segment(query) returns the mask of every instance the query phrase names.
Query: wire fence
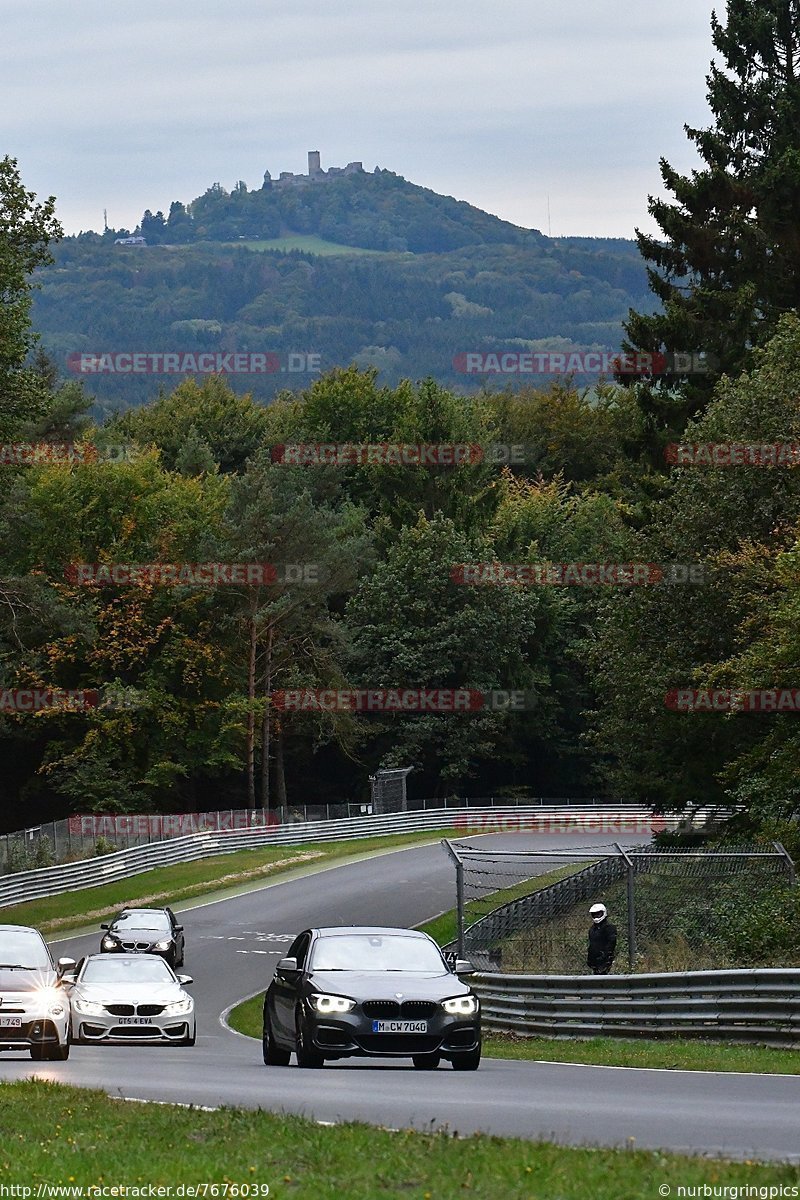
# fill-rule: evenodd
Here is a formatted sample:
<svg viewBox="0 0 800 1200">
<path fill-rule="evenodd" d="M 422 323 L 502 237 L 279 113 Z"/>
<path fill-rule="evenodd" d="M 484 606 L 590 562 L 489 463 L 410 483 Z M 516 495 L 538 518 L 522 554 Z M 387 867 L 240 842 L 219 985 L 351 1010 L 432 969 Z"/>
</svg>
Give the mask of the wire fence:
<svg viewBox="0 0 800 1200">
<path fill-rule="evenodd" d="M 447 949 L 471 960 L 480 970 L 516 973 L 575 975 L 586 974 L 590 904 L 604 902 L 617 935 L 614 970 L 641 972 L 681 971 L 764 965 L 764 945 L 754 935 L 759 920 L 769 919 L 769 908 L 782 888 L 795 886 L 794 862 L 780 844 L 723 847 L 716 850 L 670 850 L 647 846 L 623 847 L 617 843 L 555 851 L 515 852 L 482 850 L 446 843 L 456 868 L 456 902 L 459 936 Z"/>
<path fill-rule="evenodd" d="M 382 795 L 380 803 L 301 804 L 269 809 L 233 809 L 196 813 L 164 814 L 83 814 L 0 835 L 0 875 L 64 863 L 206 831 L 219 832 L 364 817 L 379 813 L 427 811 L 445 809 L 495 809 L 506 812 L 528 807 L 575 806 L 583 810 L 608 805 L 602 798 L 554 798 L 542 797 L 509 799 L 504 797 L 472 798 L 422 798 L 405 800 L 399 792 L 397 796 Z"/>
</svg>

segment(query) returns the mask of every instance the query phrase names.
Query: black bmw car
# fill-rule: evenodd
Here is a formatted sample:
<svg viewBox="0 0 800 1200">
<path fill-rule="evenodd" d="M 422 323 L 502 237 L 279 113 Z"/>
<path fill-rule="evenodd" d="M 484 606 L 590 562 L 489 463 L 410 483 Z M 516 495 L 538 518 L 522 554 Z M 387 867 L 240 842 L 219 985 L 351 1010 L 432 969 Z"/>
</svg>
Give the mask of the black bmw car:
<svg viewBox="0 0 800 1200">
<path fill-rule="evenodd" d="M 123 910 L 109 923 L 99 926 L 104 932 L 100 942 L 100 951 L 104 953 L 149 953 L 161 956 L 174 968 L 184 964 L 184 931 L 170 908 L 155 909 L 129 908 Z"/>
<path fill-rule="evenodd" d="M 295 939 L 286 956 L 277 963 L 276 974 L 265 995 L 263 1015 L 263 1058 L 266 1065 L 287 1065 L 293 1052 L 300 1067 L 321 1067 L 325 1061 L 353 1056 L 410 1057 L 417 1069 L 435 1069 L 444 1058 L 457 1070 L 477 1070 L 481 1055 L 480 1004 L 470 987 L 456 976 L 473 970 L 468 962 L 457 962 L 455 973 L 448 968 L 436 943 L 425 933 L 398 928 L 334 927 L 306 930 Z"/>
</svg>

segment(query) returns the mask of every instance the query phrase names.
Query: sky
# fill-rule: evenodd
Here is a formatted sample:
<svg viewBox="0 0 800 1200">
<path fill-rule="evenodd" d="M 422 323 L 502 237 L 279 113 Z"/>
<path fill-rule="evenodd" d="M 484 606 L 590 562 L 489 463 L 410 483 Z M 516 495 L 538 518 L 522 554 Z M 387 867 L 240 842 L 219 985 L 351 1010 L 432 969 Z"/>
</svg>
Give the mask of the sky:
<svg viewBox="0 0 800 1200">
<path fill-rule="evenodd" d="M 657 232 L 647 210 L 647 194 L 663 194 L 658 164 L 662 156 L 684 173 L 698 164 L 682 127 L 709 125 L 705 78 L 713 55 L 710 32 L 711 1 L 673 0 L 669 5 L 641 4 L 640 0 L 342 0 L 224 0 L 158 0 L 122 6 L 103 0 L 0 0 L 0 153 L 17 158 L 25 186 L 41 196 L 56 195 L 58 215 L 67 233 L 103 228 L 103 209 L 114 228 L 134 227 L 146 208 L 167 212 L 172 200 L 190 201 L 217 181 L 230 190 L 240 179 L 257 189 L 266 170 L 306 172 L 308 150 L 320 150 L 323 168 L 359 159 L 368 171 L 377 165 L 518 224 L 558 235 L 632 237 L 636 228 Z"/>
</svg>

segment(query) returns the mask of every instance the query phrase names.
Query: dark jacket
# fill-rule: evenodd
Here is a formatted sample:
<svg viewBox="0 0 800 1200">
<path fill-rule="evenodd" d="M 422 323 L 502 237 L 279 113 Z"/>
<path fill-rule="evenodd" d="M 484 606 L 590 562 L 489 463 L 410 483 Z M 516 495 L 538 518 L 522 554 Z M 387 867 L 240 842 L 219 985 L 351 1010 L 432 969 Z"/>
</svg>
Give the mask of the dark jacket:
<svg viewBox="0 0 800 1200">
<path fill-rule="evenodd" d="M 597 925 L 593 922 L 589 931 L 587 964 L 590 968 L 610 966 L 613 961 L 616 947 L 617 935 L 617 927 L 606 918 Z"/>
</svg>

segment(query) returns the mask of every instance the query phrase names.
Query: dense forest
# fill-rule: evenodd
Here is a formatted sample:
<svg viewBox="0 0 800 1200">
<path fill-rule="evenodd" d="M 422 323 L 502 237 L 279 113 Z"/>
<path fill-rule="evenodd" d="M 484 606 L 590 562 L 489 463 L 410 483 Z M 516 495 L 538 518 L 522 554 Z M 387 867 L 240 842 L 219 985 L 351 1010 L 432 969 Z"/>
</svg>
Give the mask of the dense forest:
<svg viewBox="0 0 800 1200">
<path fill-rule="evenodd" d="M 230 375 L 232 388 L 267 400 L 287 386 L 297 390 L 336 366 L 377 367 L 381 382 L 395 387 L 401 380 L 430 378 L 463 392 L 476 392 L 498 378 L 465 374 L 457 359 L 466 352 L 580 349 L 618 350 L 627 311 L 647 304 L 646 272 L 634 242 L 620 239 L 549 239 L 384 172 L 336 179 L 313 187 L 248 191 L 243 183 L 230 193 L 217 185 L 187 206 L 175 202 L 166 221 L 145 214 L 137 231 L 147 236 L 147 247 L 114 244 L 125 229 L 64 239 L 54 250 L 55 262 L 39 270 L 32 318 L 47 353 L 65 376 L 80 355 L 128 352 L 268 352 L 281 364 L 274 372 Z M 175 376 L 104 371 L 82 375 L 101 415 L 148 401 L 161 387 L 175 386 Z M 549 384 L 547 377 L 500 376 L 500 385 Z M 335 254 L 308 252 L 303 246 L 347 251 Z"/>
<path fill-rule="evenodd" d="M 740 830 L 780 837 L 797 850 L 799 732 L 796 711 L 774 698 L 798 699 L 800 591 L 800 273 L 790 212 L 800 208 L 794 80 L 785 75 L 787 29 L 742 0 L 728 0 L 738 42 L 714 19 L 714 41 L 729 66 L 724 88 L 710 75 L 714 130 L 691 131 L 705 166 L 684 179 L 662 162 L 663 183 L 676 202 L 650 200 L 664 240 L 639 236 L 640 264 L 626 246 L 542 239 L 442 203 L 441 218 L 470 231 L 468 244 L 336 259 L 215 245 L 198 224 L 184 246 L 117 247 L 103 235 L 61 240 L 53 205 L 26 192 L 13 159 L 0 162 L 0 287 L 0 444 L 29 454 L 4 453 L 0 475 L 0 656 L 3 823 L 20 825 L 75 811 L 171 811 L 364 798 L 376 766 L 410 766 L 415 795 L 605 795 L 677 810 L 690 803 L 738 806 Z M 74 351 L 67 313 L 89 348 L 158 348 L 177 336 L 215 345 L 313 347 L 326 329 L 335 348 L 318 377 L 264 399 L 221 376 L 145 383 L 146 395 L 113 395 L 103 409 L 93 391 L 34 343 Z M 604 340 L 616 319 L 629 350 L 713 352 L 719 367 L 701 378 L 676 376 L 465 387 L 403 369 L 423 347 L 431 365 L 471 338 Z M 286 705 L 286 691 L 412 689 L 519 692 L 524 706 L 435 712 L 364 711 Z M 503 462 L 480 455 L 458 465 L 373 460 L 294 466 L 286 446 L 321 444 L 524 448 Z M 406 200 L 435 211 L 439 202 L 380 175 L 366 178 L 410 246 Z M 274 211 L 275 197 L 238 190 L 191 208 L 186 217 Z M 778 114 L 756 140 L 724 137 L 738 107 Z M 398 352 L 397 378 L 388 378 L 354 351 L 366 345 Z M 653 295 L 622 315 L 645 269 Z M 199 564 L 237 564 L 227 578 L 199 579 Z M 316 208 L 318 231 L 354 240 L 354 221 L 330 229 Z M 46 696 L 31 712 L 12 703 L 20 690 Z M 764 85 L 750 89 L 751 58 L 764 64 Z M 66 692 L 99 697 L 92 705 L 65 705 Z M 779 179 L 784 217 L 770 203 Z"/>
</svg>

